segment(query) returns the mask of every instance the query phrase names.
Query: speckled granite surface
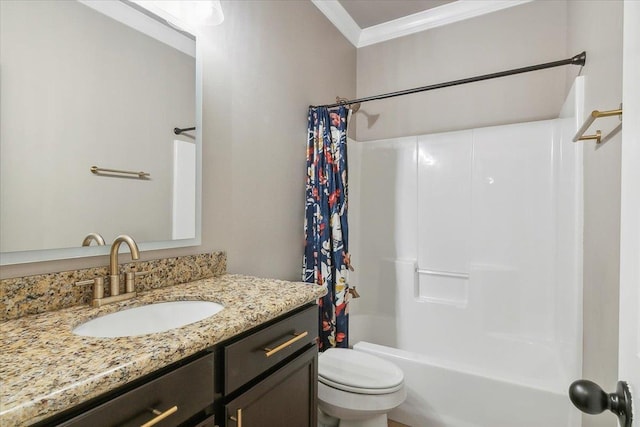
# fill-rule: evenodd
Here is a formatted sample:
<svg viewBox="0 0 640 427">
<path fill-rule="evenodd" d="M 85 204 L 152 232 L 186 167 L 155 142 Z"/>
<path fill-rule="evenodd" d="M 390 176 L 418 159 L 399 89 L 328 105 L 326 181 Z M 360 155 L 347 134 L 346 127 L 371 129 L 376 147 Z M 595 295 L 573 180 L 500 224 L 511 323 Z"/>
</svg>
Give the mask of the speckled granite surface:
<svg viewBox="0 0 640 427">
<path fill-rule="evenodd" d="M 19 318 L 23 316 L 66 308 L 89 303 L 92 297 L 92 285 L 75 285 L 79 281 L 108 276 L 108 266 L 99 267 L 0 280 L 0 321 Z M 226 252 L 221 252 L 210 253 L 120 264 L 121 273 L 126 271 L 149 272 L 145 277 L 136 277 L 136 290 L 141 291 L 149 290 L 216 276 L 226 273 Z M 110 288 L 106 285 L 106 295 Z M 124 291 L 122 279 L 121 290 Z"/>
<path fill-rule="evenodd" d="M 143 292 L 135 299 L 98 308 L 81 306 L 24 317 L 0 323 L 0 335 L 2 342 L 0 357 L 0 425 L 4 427 L 30 424 L 46 418 L 213 345 L 314 300 L 325 293 L 325 289 L 315 285 L 235 275 L 224 275 L 179 285 Z M 224 304 L 224 310 L 209 318 L 184 327 L 156 334 L 133 337 L 109 338 L 96 338 L 76 336 L 70 331 L 78 324 L 107 313 L 148 303 L 174 300 L 207 300 Z"/>
</svg>

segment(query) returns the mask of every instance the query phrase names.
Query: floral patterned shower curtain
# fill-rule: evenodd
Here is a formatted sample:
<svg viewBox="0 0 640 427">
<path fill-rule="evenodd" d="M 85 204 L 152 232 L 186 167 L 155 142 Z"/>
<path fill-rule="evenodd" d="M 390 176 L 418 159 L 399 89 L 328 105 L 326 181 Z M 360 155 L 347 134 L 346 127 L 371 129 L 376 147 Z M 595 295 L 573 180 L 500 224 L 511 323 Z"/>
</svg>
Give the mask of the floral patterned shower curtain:
<svg viewBox="0 0 640 427">
<path fill-rule="evenodd" d="M 351 269 L 348 250 L 347 200 L 347 108 L 341 106 L 336 110 L 329 110 L 324 107 L 313 107 L 309 108 L 308 123 L 307 172 L 305 214 L 305 249 L 303 263 L 303 281 L 325 285 L 328 292 L 319 302 L 319 346 L 321 352 L 331 347 L 348 347 L 348 316 L 349 288 L 347 278 L 348 269 Z"/>
</svg>

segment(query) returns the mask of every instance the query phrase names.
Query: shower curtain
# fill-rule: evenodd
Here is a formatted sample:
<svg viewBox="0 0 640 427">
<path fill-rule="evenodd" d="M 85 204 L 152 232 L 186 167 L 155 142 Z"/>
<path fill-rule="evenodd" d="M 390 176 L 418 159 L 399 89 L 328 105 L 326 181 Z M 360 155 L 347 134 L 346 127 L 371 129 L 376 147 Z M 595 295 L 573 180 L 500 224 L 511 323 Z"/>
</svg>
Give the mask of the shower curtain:
<svg viewBox="0 0 640 427">
<path fill-rule="evenodd" d="M 310 107 L 308 117 L 308 130 L 306 194 L 305 213 L 305 248 L 303 260 L 303 281 L 327 286 L 327 294 L 319 300 L 319 350 L 323 351 L 331 347 L 348 347 L 348 313 L 349 291 L 347 280 L 347 271 L 351 269 L 348 251 L 347 196 L 347 108 L 341 106 L 336 110 L 329 110 L 325 107 Z"/>
</svg>

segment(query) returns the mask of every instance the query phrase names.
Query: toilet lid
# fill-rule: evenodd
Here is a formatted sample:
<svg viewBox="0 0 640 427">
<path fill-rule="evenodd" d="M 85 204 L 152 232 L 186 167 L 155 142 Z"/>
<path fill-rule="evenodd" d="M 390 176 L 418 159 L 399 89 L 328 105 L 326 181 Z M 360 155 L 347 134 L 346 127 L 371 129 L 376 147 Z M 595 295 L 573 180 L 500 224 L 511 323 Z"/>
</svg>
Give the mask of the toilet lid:
<svg viewBox="0 0 640 427">
<path fill-rule="evenodd" d="M 391 393 L 402 388 L 404 376 L 402 370 L 392 363 L 378 357 L 362 352 L 349 349 L 332 348 L 319 355 L 318 371 L 319 381 L 327 385 L 341 390 L 363 394 L 382 394 Z"/>
</svg>

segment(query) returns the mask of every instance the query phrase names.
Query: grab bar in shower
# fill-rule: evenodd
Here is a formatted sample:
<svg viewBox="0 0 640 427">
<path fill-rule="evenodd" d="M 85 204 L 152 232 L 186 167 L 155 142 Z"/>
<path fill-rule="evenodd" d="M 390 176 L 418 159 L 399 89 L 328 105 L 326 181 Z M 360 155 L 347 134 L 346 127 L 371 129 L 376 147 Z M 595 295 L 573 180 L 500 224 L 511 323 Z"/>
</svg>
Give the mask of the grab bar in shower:
<svg viewBox="0 0 640 427">
<path fill-rule="evenodd" d="M 419 274 L 423 274 L 435 276 L 446 277 L 458 278 L 469 279 L 469 273 L 453 272 L 446 271 L 432 270 L 422 269 L 416 268 L 416 272 Z"/>
<path fill-rule="evenodd" d="M 621 122 L 622 120 L 622 104 L 619 109 L 606 111 L 602 111 L 594 110 L 589 116 L 573 138 L 573 142 L 588 140 L 596 140 L 597 145 L 603 143 L 609 140 L 619 132 L 622 128 L 622 123 L 615 127 L 608 135 L 603 138 L 600 130 L 597 130 L 595 134 L 591 135 L 584 135 L 584 134 L 594 121 L 599 118 L 615 116 L 619 116 Z"/>
</svg>

